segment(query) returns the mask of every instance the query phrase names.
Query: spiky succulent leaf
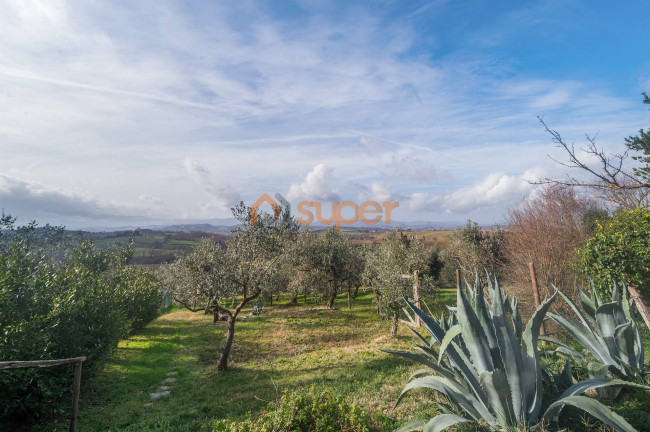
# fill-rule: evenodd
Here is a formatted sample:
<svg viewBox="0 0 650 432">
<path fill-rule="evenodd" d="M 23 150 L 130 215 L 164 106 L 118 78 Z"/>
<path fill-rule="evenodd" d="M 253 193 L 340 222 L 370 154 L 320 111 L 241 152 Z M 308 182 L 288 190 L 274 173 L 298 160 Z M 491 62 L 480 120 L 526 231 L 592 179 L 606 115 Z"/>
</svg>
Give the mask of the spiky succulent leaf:
<svg viewBox="0 0 650 432">
<path fill-rule="evenodd" d="M 480 381 L 482 386 L 488 397 L 491 412 L 495 414 L 498 422 L 503 427 L 516 423 L 516 419 L 514 413 L 510 396 L 511 392 L 509 383 L 504 373 L 499 370 L 495 370 L 492 372 L 482 372 L 480 375 Z"/>
<path fill-rule="evenodd" d="M 469 420 L 463 417 L 457 415 L 451 414 L 441 414 L 431 419 L 423 428 L 423 432 L 440 432 L 450 427 L 460 423 L 469 422 Z"/>
<path fill-rule="evenodd" d="M 567 405 L 571 405 L 584 411 L 601 421 L 615 430 L 619 432 L 636 432 L 636 430 L 623 418 L 609 409 L 609 408 L 596 400 L 588 397 L 575 395 L 561 399 L 551 404 L 543 416 L 546 421 L 553 421 L 557 413 L 557 409 Z"/>
<path fill-rule="evenodd" d="M 620 358 L 624 365 L 628 365 L 632 370 L 637 369 L 637 363 L 635 351 L 635 335 L 633 325 L 633 323 L 629 321 L 616 327 L 614 331 L 614 340 L 618 348 Z"/>
<path fill-rule="evenodd" d="M 496 419 L 490 412 L 487 407 L 471 394 L 461 385 L 456 381 L 444 377 L 432 376 L 425 377 L 414 379 L 405 386 L 397 400 L 396 405 L 399 403 L 407 392 L 415 388 L 429 388 L 439 392 L 453 400 L 457 404 L 469 415 L 476 421 L 484 420 L 491 424 L 496 424 Z"/>
<path fill-rule="evenodd" d="M 541 367 L 537 347 L 540 330 L 541 325 L 547 312 L 557 295 L 557 290 L 550 298 L 546 299 L 544 303 L 536 310 L 531 318 L 528 322 L 522 336 L 521 346 L 522 360 L 521 378 L 522 396 L 526 409 L 526 420 L 533 423 L 537 418 L 541 409 L 542 397 L 542 380 Z"/>
<path fill-rule="evenodd" d="M 505 309 L 499 284 L 495 281 L 492 293 L 493 297 L 491 307 L 493 325 L 495 332 L 497 343 L 502 359 L 503 368 L 509 384 L 509 394 L 506 395 L 510 400 L 509 404 L 515 421 L 525 421 L 525 406 L 523 402 L 521 387 L 521 371 L 523 364 L 519 342 L 516 338 L 507 318 Z"/>
<path fill-rule="evenodd" d="M 460 335 L 461 331 L 461 327 L 459 325 L 455 325 L 449 329 L 445 335 L 441 344 L 440 345 L 438 364 L 440 364 L 445 351 L 449 345 L 456 336 Z"/>
<path fill-rule="evenodd" d="M 426 423 L 422 420 L 417 419 L 419 420 L 413 420 L 408 422 L 397 429 L 393 432 L 409 432 L 422 431 Z"/>
<path fill-rule="evenodd" d="M 457 292 L 458 299 L 457 300 L 458 309 L 457 313 L 458 319 L 466 346 L 470 354 L 473 365 L 479 374 L 485 371 L 493 371 L 494 369 L 491 352 L 485 330 L 476 313 L 472 308 L 470 303 L 463 291 L 459 289 Z"/>
<path fill-rule="evenodd" d="M 480 398 L 483 403 L 487 403 L 486 397 L 480 390 L 480 385 L 477 374 L 471 363 L 467 360 L 464 354 L 452 344 L 446 350 L 446 355 L 453 367 L 458 369 L 462 374 L 476 396 Z M 444 333 L 437 322 L 418 308 L 405 298 L 406 303 L 421 320 L 428 332 L 440 343 L 444 338 Z"/>
<path fill-rule="evenodd" d="M 579 342 L 599 360 L 602 364 L 615 364 L 617 363 L 612 357 L 604 344 L 601 343 L 591 330 L 578 321 L 574 320 L 558 310 L 556 314 L 550 313 L 548 315 L 563 328 L 568 333 Z"/>
<path fill-rule="evenodd" d="M 601 305 L 596 311 L 596 321 L 600 335 L 603 339 L 613 359 L 619 360 L 619 350 L 614 339 L 614 333 L 616 328 L 619 323 L 617 321 L 617 313 L 624 314 L 619 304 L 612 302 Z"/>
</svg>

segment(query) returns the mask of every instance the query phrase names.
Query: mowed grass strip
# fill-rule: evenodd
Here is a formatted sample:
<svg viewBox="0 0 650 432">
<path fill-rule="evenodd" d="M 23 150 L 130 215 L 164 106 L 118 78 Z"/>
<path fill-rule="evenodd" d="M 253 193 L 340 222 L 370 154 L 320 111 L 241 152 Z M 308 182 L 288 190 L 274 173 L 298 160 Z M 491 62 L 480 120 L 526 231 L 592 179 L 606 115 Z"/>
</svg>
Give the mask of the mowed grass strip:
<svg viewBox="0 0 650 432">
<path fill-rule="evenodd" d="M 409 349 L 418 342 L 402 323 L 397 338 L 389 338 L 390 321 L 376 315 L 372 293 L 360 293 L 350 312 L 342 295 L 337 301 L 338 310 L 327 310 L 314 305 L 312 297 L 304 305 L 302 297 L 297 305 L 278 304 L 266 307 L 263 316 L 250 316 L 237 322 L 235 340 L 229 372 L 217 372 L 216 367 L 220 347 L 225 338 L 225 323 L 212 324 L 212 316 L 177 309 L 157 319 L 136 335 L 120 343 L 114 355 L 100 374 L 82 385 L 79 419 L 79 431 L 210 431 L 216 419 L 238 420 L 257 416 L 268 403 L 277 400 L 283 391 L 315 385 L 329 388 L 367 410 L 376 417 L 381 430 L 392 430 L 396 422 L 416 414 L 423 415 L 431 410 L 424 397 L 426 390 L 409 397 L 393 412 L 393 406 L 408 377 L 418 367 L 405 360 L 383 353 L 380 349 Z M 148 394 L 153 393 L 171 370 L 178 373 L 170 395 L 156 400 L 153 406 L 145 407 L 151 400 Z M 446 292 L 441 298 L 452 303 L 455 296 Z M 53 428 L 62 431 L 68 428 L 64 420 Z M 430 305 L 436 314 L 442 305 Z"/>
</svg>

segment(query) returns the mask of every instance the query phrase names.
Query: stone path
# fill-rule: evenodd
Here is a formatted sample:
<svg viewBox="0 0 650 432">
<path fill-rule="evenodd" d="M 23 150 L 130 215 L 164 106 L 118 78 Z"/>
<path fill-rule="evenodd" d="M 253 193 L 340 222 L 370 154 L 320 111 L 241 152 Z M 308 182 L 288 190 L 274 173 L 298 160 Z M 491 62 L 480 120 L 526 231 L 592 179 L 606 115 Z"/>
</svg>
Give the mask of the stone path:
<svg viewBox="0 0 650 432">
<path fill-rule="evenodd" d="M 171 372 L 167 373 L 167 378 L 162 381 L 156 392 L 150 393 L 151 402 L 145 404 L 145 407 L 149 407 L 154 405 L 153 401 L 170 395 L 173 388 L 173 385 L 177 380 L 176 376 L 177 374 L 176 370 Z"/>
</svg>

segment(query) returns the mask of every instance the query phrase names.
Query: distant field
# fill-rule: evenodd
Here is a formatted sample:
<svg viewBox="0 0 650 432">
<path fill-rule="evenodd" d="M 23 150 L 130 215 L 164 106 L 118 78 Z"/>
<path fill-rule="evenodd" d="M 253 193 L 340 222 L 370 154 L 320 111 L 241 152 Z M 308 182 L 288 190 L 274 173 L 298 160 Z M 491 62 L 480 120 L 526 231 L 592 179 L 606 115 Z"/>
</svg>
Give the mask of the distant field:
<svg viewBox="0 0 650 432">
<path fill-rule="evenodd" d="M 133 263 L 142 266 L 153 266 L 174 261 L 177 256 L 181 256 L 191 252 L 197 242 L 204 238 L 211 237 L 218 241 L 223 241 L 226 237 L 225 235 L 205 232 L 168 232 L 149 230 L 126 231 L 101 233 L 83 233 L 86 237 L 92 239 L 98 248 L 125 247 L 132 239 L 134 243 Z"/>
<path fill-rule="evenodd" d="M 98 248 L 109 248 L 117 246 L 125 247 L 132 238 L 134 242 L 133 264 L 143 266 L 152 267 L 165 263 L 172 262 L 177 256 L 181 256 L 191 252 L 197 242 L 203 238 L 211 237 L 218 241 L 224 241 L 227 237 L 226 235 L 198 231 L 194 232 L 169 232 L 150 230 L 134 230 L 130 231 L 107 232 L 99 233 L 84 232 L 84 236 L 93 240 Z M 444 245 L 452 231 L 442 230 L 429 230 L 425 231 L 403 231 L 423 241 L 426 246 Z M 384 240 L 390 231 L 377 232 L 355 231 L 343 231 L 353 243 L 358 244 L 379 243 Z"/>
<path fill-rule="evenodd" d="M 453 231 L 447 230 L 437 230 L 415 231 L 406 230 L 405 233 L 409 235 L 417 237 L 419 240 L 423 241 L 426 246 L 431 247 L 438 245 L 444 245 L 448 240 L 448 238 Z M 356 244 L 375 243 L 381 243 L 391 231 L 378 232 L 346 231 L 345 234 L 348 235 L 351 241 Z"/>
</svg>

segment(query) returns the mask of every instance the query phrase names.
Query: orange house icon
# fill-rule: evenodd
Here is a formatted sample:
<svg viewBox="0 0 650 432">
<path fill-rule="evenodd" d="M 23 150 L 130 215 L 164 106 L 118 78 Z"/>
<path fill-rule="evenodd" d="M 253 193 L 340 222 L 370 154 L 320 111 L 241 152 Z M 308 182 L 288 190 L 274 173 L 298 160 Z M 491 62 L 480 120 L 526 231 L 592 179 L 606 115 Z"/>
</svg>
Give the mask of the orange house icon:
<svg viewBox="0 0 650 432">
<path fill-rule="evenodd" d="M 251 213 L 250 217 L 251 219 L 251 223 L 253 224 L 257 223 L 258 209 L 262 204 L 266 203 L 270 204 L 273 209 L 276 219 L 280 214 L 282 210 L 280 206 L 269 194 L 265 193 L 259 197 L 251 206 Z"/>
</svg>

